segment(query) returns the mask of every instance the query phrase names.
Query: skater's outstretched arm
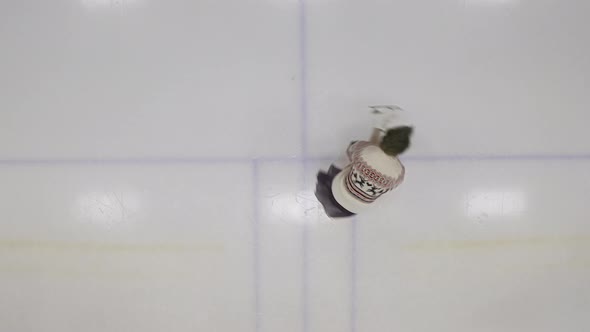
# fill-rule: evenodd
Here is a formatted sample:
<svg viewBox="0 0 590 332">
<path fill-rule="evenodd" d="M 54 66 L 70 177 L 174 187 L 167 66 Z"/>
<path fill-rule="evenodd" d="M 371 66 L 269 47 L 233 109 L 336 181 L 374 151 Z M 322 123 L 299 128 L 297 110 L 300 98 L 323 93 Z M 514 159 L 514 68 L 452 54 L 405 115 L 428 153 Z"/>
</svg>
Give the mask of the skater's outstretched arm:
<svg viewBox="0 0 590 332">
<path fill-rule="evenodd" d="M 370 142 L 373 144 L 378 145 L 381 143 L 381 137 L 383 132 L 382 130 L 377 128 L 373 128 L 372 134 L 370 138 Z"/>
</svg>

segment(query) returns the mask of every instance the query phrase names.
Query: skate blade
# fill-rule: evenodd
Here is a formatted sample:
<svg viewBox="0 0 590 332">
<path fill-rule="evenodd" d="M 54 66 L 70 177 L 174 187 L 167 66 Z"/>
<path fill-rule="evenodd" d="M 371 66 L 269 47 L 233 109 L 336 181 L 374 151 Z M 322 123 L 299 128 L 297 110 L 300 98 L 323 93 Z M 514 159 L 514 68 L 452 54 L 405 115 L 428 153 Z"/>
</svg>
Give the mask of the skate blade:
<svg viewBox="0 0 590 332">
<path fill-rule="evenodd" d="M 396 105 L 374 105 L 369 107 L 372 111 L 372 113 L 377 114 L 382 113 L 385 111 L 402 111 L 404 110 L 400 107 Z"/>
</svg>

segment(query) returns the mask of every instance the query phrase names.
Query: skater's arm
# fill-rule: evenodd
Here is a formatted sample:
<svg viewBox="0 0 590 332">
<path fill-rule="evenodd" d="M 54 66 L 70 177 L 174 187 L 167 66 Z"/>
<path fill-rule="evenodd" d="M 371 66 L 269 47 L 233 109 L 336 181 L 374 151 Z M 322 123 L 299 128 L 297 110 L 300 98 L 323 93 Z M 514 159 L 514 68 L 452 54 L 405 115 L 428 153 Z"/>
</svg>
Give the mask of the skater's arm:
<svg viewBox="0 0 590 332">
<path fill-rule="evenodd" d="M 379 145 L 381 142 L 381 138 L 382 130 L 377 128 L 374 128 L 372 134 L 370 138 L 370 142 L 375 145 Z"/>
</svg>

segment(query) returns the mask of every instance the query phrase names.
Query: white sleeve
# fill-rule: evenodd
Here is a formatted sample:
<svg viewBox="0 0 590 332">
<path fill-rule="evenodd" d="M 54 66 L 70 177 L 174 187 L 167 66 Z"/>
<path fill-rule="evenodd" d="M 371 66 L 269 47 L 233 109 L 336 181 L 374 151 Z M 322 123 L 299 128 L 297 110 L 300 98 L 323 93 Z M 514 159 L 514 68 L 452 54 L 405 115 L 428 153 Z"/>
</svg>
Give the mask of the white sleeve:
<svg viewBox="0 0 590 332">
<path fill-rule="evenodd" d="M 343 169 L 352 163 L 354 153 L 361 150 L 365 147 L 371 143 L 363 141 L 353 141 L 347 148 L 345 153 L 341 154 L 337 161 L 332 164 L 339 169 Z"/>
</svg>

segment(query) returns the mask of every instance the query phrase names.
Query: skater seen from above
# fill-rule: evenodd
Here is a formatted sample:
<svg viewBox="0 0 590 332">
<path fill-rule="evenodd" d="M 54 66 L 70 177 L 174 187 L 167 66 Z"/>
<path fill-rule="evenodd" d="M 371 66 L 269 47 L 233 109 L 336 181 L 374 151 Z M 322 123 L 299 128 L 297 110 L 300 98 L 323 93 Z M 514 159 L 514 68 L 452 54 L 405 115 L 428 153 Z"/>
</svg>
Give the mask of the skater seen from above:
<svg viewBox="0 0 590 332">
<path fill-rule="evenodd" d="M 374 120 L 374 128 L 369 141 L 355 141 L 350 144 L 344 156 L 332 164 L 327 172 L 322 171 L 318 172 L 315 195 L 323 206 L 327 215 L 332 218 L 340 218 L 353 216 L 370 206 L 376 199 L 399 186 L 404 179 L 405 169 L 402 163 L 397 157 L 408 149 L 413 128 L 407 119 L 405 112 L 397 106 L 370 106 Z"/>
</svg>

